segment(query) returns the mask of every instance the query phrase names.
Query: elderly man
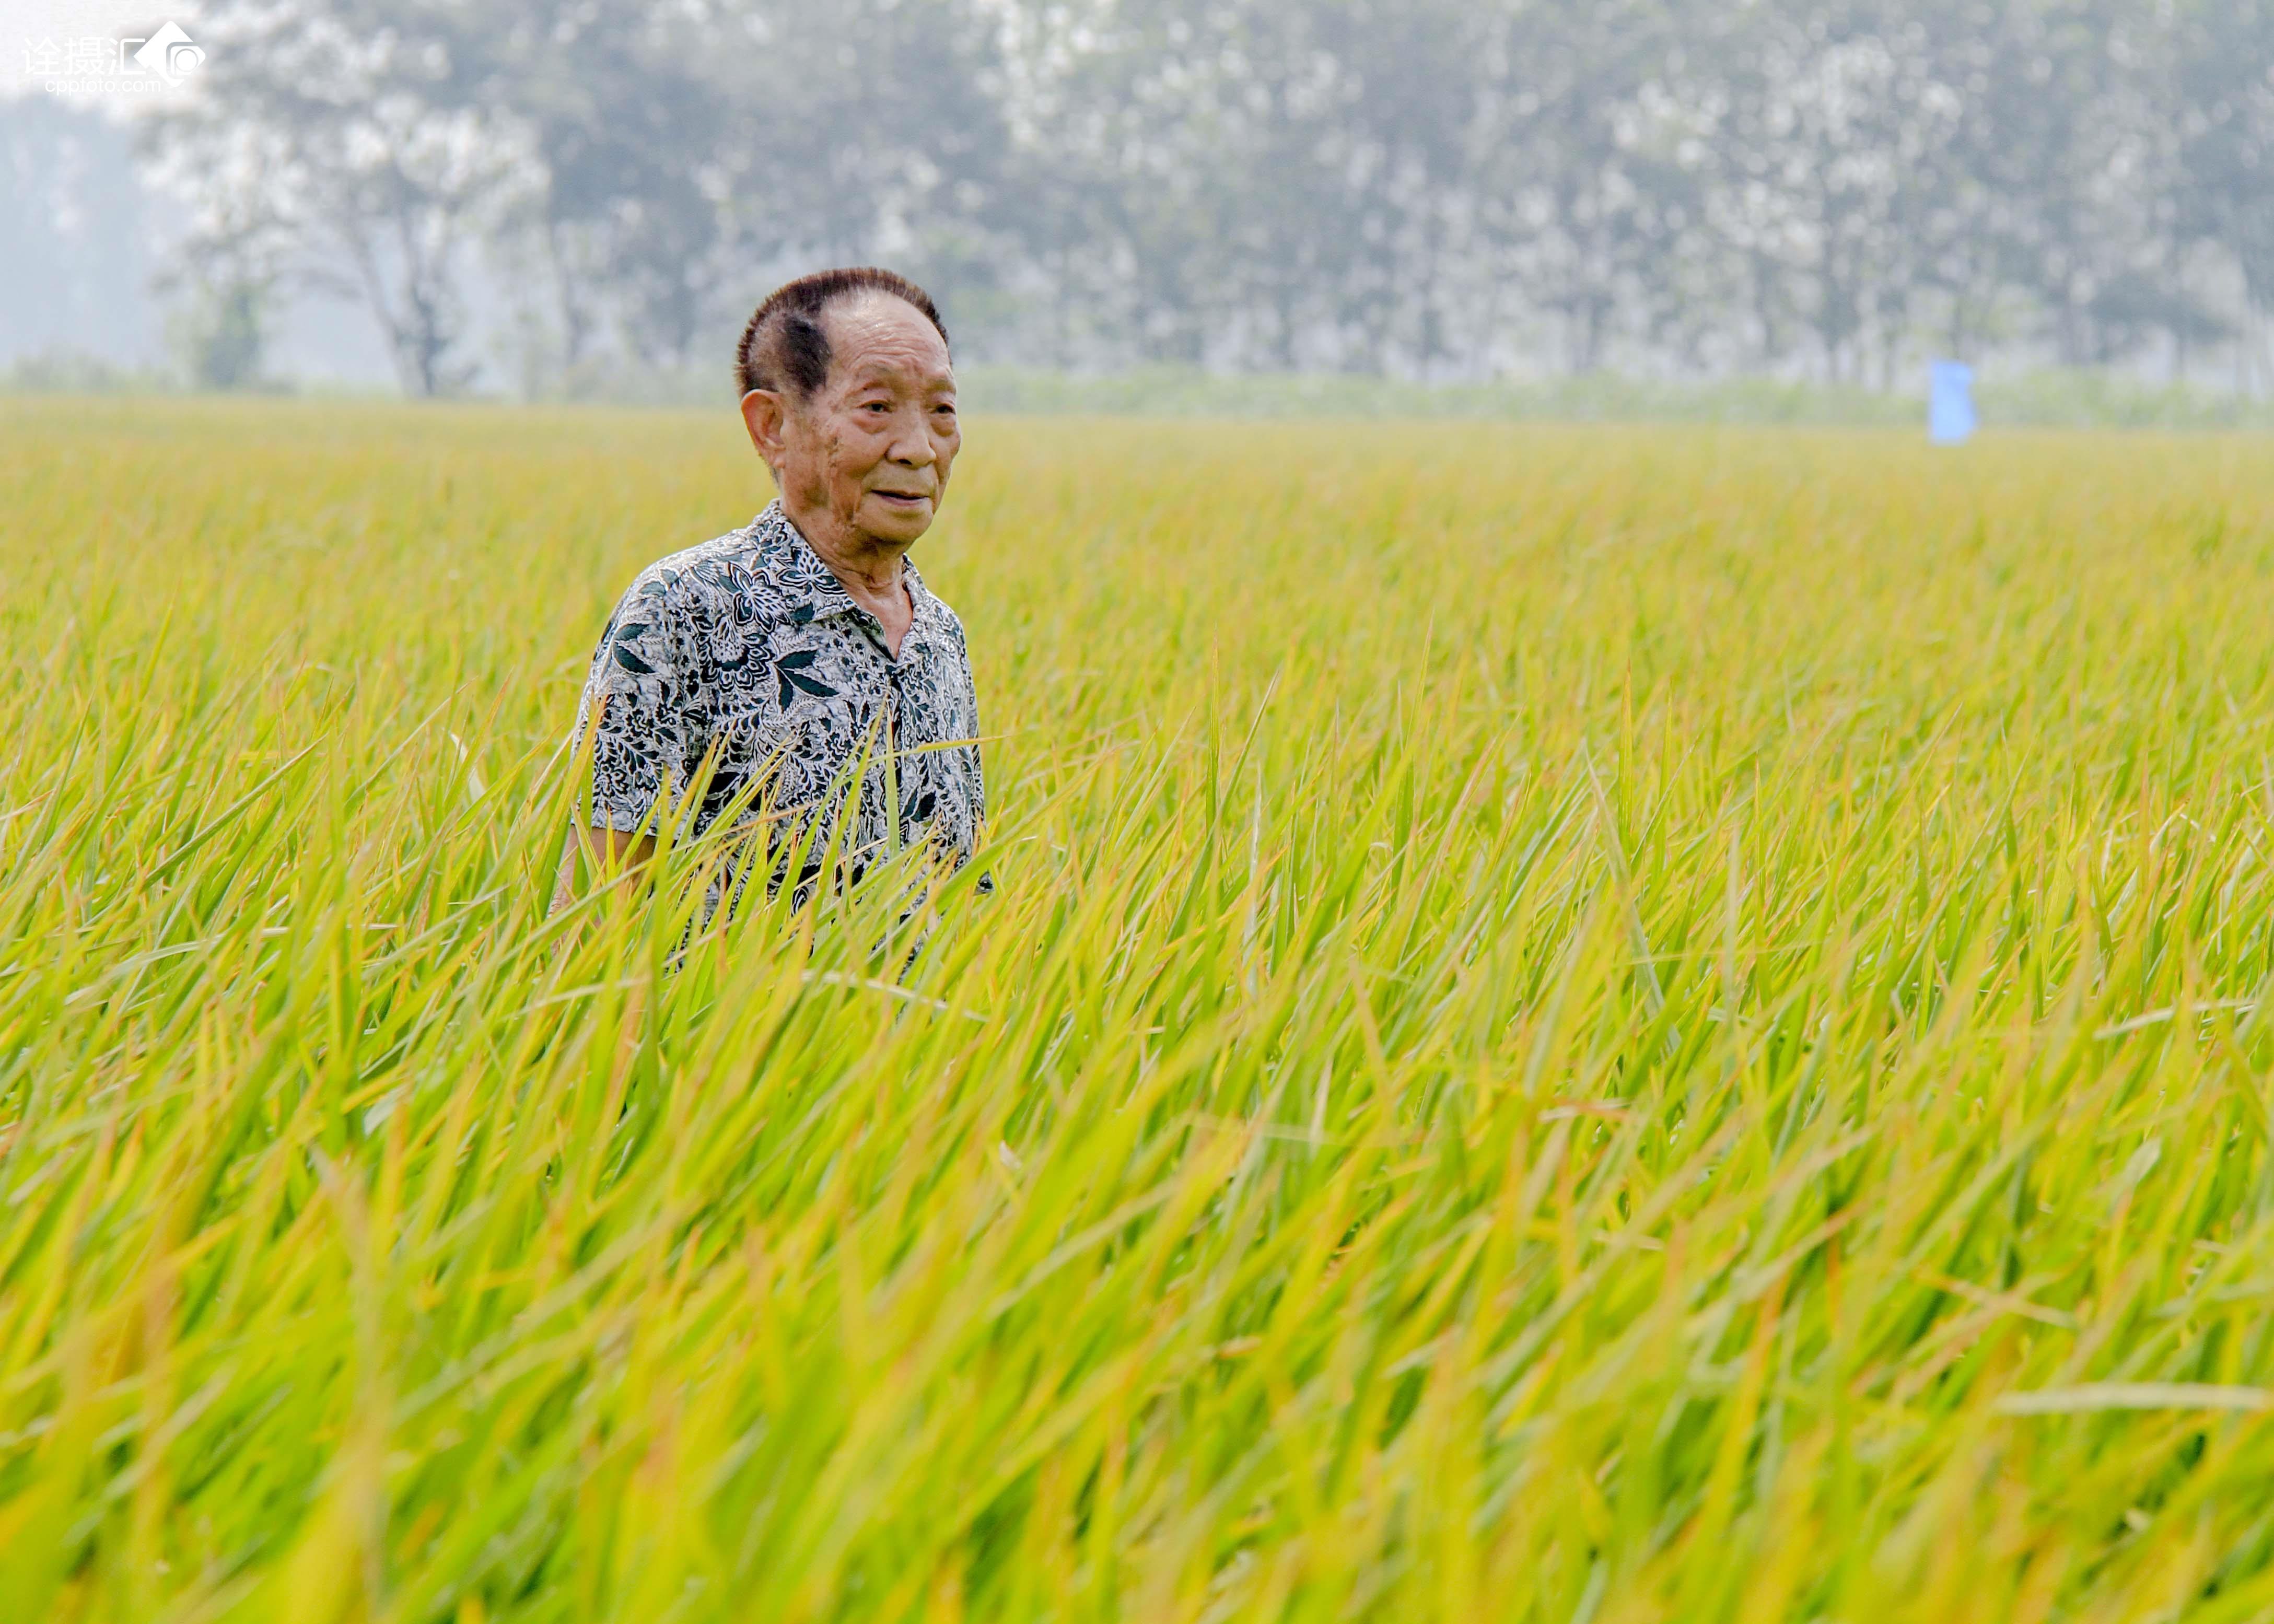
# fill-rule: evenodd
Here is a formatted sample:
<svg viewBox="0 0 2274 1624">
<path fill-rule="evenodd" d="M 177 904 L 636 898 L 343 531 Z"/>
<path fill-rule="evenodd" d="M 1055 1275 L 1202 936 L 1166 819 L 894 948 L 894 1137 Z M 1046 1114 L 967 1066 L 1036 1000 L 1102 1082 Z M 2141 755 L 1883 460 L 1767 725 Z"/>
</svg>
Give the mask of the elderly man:
<svg viewBox="0 0 2274 1624">
<path fill-rule="evenodd" d="M 592 736 L 591 828 L 578 831 L 593 863 L 636 867 L 653 853 L 659 799 L 711 774 L 687 830 L 698 834 L 732 808 L 741 820 L 773 815 L 776 862 L 816 816 L 836 812 L 858 776 L 857 796 L 841 845 L 855 875 L 872 858 L 922 841 L 959 866 L 973 849 L 983 808 L 975 695 L 962 626 L 905 557 L 937 514 L 960 440 L 946 331 L 931 299 L 916 285 L 885 269 L 827 270 L 788 282 L 757 305 L 737 347 L 742 413 L 752 444 L 771 471 L 779 497 L 746 526 L 650 565 L 626 592 L 596 650 L 578 713 L 578 741 Z M 802 892 L 818 874 L 817 855 L 798 878 Z"/>
</svg>

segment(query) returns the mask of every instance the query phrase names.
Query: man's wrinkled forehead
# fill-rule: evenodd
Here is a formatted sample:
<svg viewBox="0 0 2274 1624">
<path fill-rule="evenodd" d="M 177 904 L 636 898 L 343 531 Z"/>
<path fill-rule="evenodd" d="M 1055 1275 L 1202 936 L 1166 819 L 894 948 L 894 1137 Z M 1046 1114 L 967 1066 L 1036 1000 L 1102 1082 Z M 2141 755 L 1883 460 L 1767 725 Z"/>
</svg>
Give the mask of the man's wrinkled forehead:
<svg viewBox="0 0 2274 1624">
<path fill-rule="evenodd" d="M 832 383 L 842 384 L 860 374 L 888 370 L 904 372 L 917 380 L 953 379 L 952 364 L 945 342 L 927 318 L 907 301 L 883 292 L 866 291 L 833 302 L 821 315 L 830 346 Z"/>
</svg>

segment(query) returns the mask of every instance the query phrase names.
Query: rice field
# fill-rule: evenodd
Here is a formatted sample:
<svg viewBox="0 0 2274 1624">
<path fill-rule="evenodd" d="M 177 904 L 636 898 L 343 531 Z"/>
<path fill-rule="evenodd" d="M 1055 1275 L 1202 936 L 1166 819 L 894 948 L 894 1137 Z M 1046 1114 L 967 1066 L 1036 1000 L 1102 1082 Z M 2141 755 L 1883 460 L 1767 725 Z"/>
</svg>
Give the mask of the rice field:
<svg viewBox="0 0 2274 1624">
<path fill-rule="evenodd" d="M 1907 432 L 978 420 L 922 564 L 970 629 L 987 731 L 991 895 L 966 869 L 905 919 L 905 885 L 751 909 L 682 946 L 715 847 L 674 849 L 652 904 L 620 889 L 546 916 L 574 771 L 563 746 L 590 648 L 640 564 L 745 521 L 768 493 L 733 417 L 262 403 L 0 402 L 0 1620 L 2261 1620 L 2274 1609 L 2274 440 L 2005 433 L 1937 453 Z"/>
</svg>

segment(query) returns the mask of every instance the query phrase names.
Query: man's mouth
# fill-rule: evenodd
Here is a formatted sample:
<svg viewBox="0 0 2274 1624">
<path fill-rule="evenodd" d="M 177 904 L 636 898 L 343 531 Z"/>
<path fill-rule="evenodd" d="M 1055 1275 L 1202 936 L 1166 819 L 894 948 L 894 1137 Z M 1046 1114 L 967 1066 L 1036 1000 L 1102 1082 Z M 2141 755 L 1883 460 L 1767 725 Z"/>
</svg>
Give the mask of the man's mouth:
<svg viewBox="0 0 2274 1624">
<path fill-rule="evenodd" d="M 883 490 L 877 490 L 871 493 L 888 501 L 913 505 L 930 501 L 931 498 L 930 492 L 907 492 Z"/>
</svg>

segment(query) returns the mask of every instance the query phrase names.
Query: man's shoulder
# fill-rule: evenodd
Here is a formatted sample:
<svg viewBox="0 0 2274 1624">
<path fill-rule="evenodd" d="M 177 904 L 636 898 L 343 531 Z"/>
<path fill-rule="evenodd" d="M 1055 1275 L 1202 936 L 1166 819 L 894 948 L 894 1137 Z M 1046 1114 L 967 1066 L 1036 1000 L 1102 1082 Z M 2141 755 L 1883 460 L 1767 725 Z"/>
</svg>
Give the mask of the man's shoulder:
<svg viewBox="0 0 2274 1624">
<path fill-rule="evenodd" d="M 959 650 L 968 650 L 968 643 L 963 623 L 951 605 L 934 596 L 933 600 L 946 633 Z"/>
<path fill-rule="evenodd" d="M 625 593 L 626 599 L 648 598 L 676 606 L 696 602 L 718 588 L 730 568 L 745 562 L 752 549 L 747 526 L 670 553 L 647 565 L 634 579 Z"/>
<path fill-rule="evenodd" d="M 917 579 L 922 587 L 922 613 L 934 621 L 939 630 L 947 635 L 957 646 L 961 647 L 967 643 L 963 623 L 953 606 L 937 593 L 919 573 Z"/>
<path fill-rule="evenodd" d="M 721 618 L 746 627 L 755 621 L 790 620 L 794 603 L 807 584 L 798 578 L 797 562 L 762 516 L 749 524 L 659 559 L 639 572 L 623 596 L 625 608 L 642 607 L 664 616 L 694 614 L 706 619 Z"/>
</svg>

